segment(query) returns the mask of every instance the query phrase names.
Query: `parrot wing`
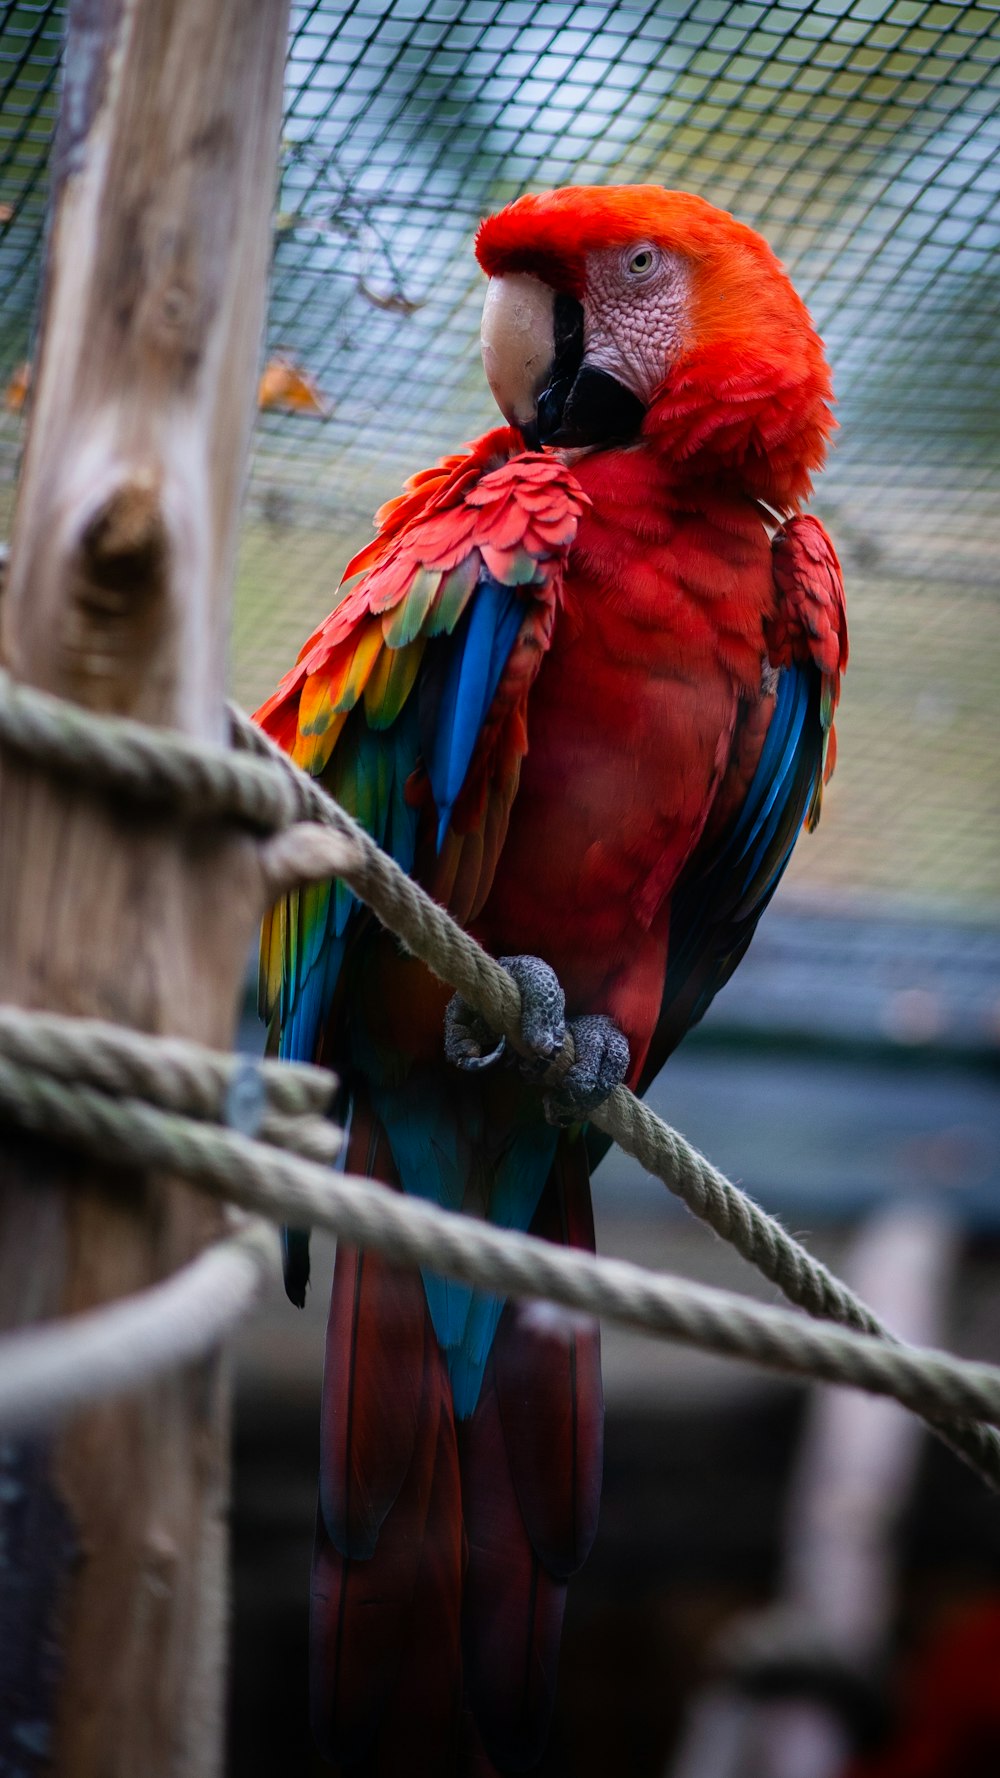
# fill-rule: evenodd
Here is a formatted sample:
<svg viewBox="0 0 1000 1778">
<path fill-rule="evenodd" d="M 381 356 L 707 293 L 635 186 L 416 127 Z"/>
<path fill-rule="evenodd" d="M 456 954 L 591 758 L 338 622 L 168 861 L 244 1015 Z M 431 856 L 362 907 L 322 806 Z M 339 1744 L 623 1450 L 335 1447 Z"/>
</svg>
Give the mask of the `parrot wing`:
<svg viewBox="0 0 1000 1778">
<path fill-rule="evenodd" d="M 764 694 L 759 703 L 742 709 L 730 759 L 705 832 L 672 895 L 668 963 L 660 1016 L 638 1089 L 644 1093 L 685 1033 L 700 1020 L 741 959 L 784 872 L 803 823 L 812 831 L 819 821 L 823 787 L 835 764 L 834 715 L 848 653 L 843 577 L 834 548 L 822 525 L 812 516 L 792 518 L 773 538 L 772 555 L 777 605 L 765 632 L 767 659 Z"/>
<path fill-rule="evenodd" d="M 570 471 L 552 457 L 524 452 L 520 434 L 502 427 L 408 483 L 406 491 L 377 514 L 378 535 L 349 563 L 345 579 L 356 578 L 255 719 L 304 769 L 314 775 L 406 871 L 415 874 L 462 922 L 471 918 L 489 891 L 526 749 L 525 707 L 531 684 L 551 638 L 565 558 L 587 500 Z M 281 1056 L 314 1060 L 347 950 L 364 917 L 346 884 L 326 883 L 291 892 L 265 918 L 261 939 L 260 1008 L 264 1019 L 277 1022 Z"/>
</svg>

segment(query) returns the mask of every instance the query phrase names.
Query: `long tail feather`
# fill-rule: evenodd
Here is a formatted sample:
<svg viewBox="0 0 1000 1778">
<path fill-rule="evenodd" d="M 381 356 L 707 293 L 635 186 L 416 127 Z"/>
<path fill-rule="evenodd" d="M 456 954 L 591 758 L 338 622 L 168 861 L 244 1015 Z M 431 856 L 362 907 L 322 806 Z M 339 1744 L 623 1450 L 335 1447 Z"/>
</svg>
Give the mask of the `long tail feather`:
<svg viewBox="0 0 1000 1778">
<path fill-rule="evenodd" d="M 592 1320 L 542 1305 L 508 1304 L 503 1313 L 475 1415 L 460 1431 L 463 1502 L 469 1553 L 462 1607 L 467 1696 L 486 1751 L 501 1771 L 522 1772 L 537 1764 L 546 1743 L 554 1698 L 567 1578 L 586 1559 L 596 1533 L 603 1460 L 603 1411 L 598 1328 Z M 586 1149 L 581 1138 L 563 1137 L 532 1230 L 558 1242 L 594 1248 Z"/>
<path fill-rule="evenodd" d="M 463 1638 L 467 1695 L 485 1746 L 501 1771 L 525 1771 L 538 1762 L 546 1741 L 554 1698 L 566 1584 L 550 1575 L 529 1541 L 510 1472 L 491 1361 L 472 1421 L 462 1427 L 461 1465 L 468 1557 L 463 1603 Z"/>
<path fill-rule="evenodd" d="M 427 1316 L 420 1276 L 388 1266 L 375 1253 L 362 1253 L 345 1245 L 338 1248 L 328 1332 L 322 1409 L 320 1499 L 326 1532 L 346 1555 L 363 1559 L 373 1555 L 383 1522 L 396 1500 L 413 1461 L 420 1416 L 426 1410 L 424 1368 Z"/>
<path fill-rule="evenodd" d="M 426 1309 L 419 1276 L 387 1265 L 376 1253 L 364 1254 L 343 1244 L 338 1246 L 328 1329 L 322 1408 L 320 1498 L 327 1535 L 344 1555 L 365 1559 L 373 1554 L 381 1525 L 397 1497 L 413 1459 L 425 1380 Z M 366 1101 L 359 1096 L 353 1111 L 348 1166 L 399 1188 L 388 1144 Z"/>
<path fill-rule="evenodd" d="M 475 1410 L 457 1423 L 447 1359 L 435 1336 L 423 1282 L 369 1254 L 341 1245 L 337 1256 L 324 1381 L 320 1499 L 311 1608 L 313 1724 L 319 1746 L 344 1772 L 368 1778 L 489 1778 L 533 1769 L 544 1754 L 554 1701 L 567 1578 L 584 1561 L 595 1536 L 602 1467 L 603 1415 L 598 1328 L 591 1320 L 542 1305 L 508 1303 L 503 1311 Z M 532 1224 L 535 1232 L 559 1243 L 594 1247 L 585 1143 L 563 1135 Z M 348 1165 L 400 1189 L 385 1133 L 366 1098 L 359 1094 L 353 1113 Z"/>
<path fill-rule="evenodd" d="M 598 1321 L 543 1303 L 511 1303 L 504 1312 L 495 1344 L 495 1380 L 510 1472 L 531 1544 L 552 1574 L 565 1580 L 584 1563 L 596 1535 L 602 1481 L 604 1409 Z M 535 1233 L 560 1244 L 594 1250 L 594 1233 L 585 1145 L 581 1138 L 564 1137 L 532 1228 Z"/>
<path fill-rule="evenodd" d="M 346 1771 L 385 1778 L 404 1772 L 434 1778 L 452 1769 L 461 1698 L 460 1614 L 463 1549 L 461 1505 L 453 1410 L 444 1356 L 434 1339 L 420 1275 L 388 1266 L 377 1255 L 339 1246 L 327 1338 L 322 1417 L 320 1495 L 310 1616 L 313 1731 L 323 1753 Z M 348 1165 L 399 1189 L 385 1134 L 361 1094 L 353 1110 Z"/>
<path fill-rule="evenodd" d="M 425 1394 L 413 1461 L 392 1512 L 387 1515 L 370 1559 L 350 1558 L 331 1542 L 320 1514 L 310 1611 L 311 1717 L 321 1752 L 350 1773 L 391 1773 L 381 1754 L 384 1737 L 400 1714 L 399 1692 L 407 1691 L 407 1707 L 402 1711 L 415 1735 L 446 1746 L 457 1722 L 457 1627 L 461 1589 L 461 1538 L 454 1433 L 441 1357 L 429 1340 L 425 1354 Z M 427 1625 L 441 1658 L 415 1705 L 409 1696 L 411 1666 L 422 1625 Z"/>
<path fill-rule="evenodd" d="M 439 1365 L 436 1374 L 440 1405 L 436 1462 L 413 1599 L 398 1680 L 379 1746 L 377 1778 L 443 1778 L 458 1771 L 462 1692 L 462 1669 L 460 1619 L 464 1540 L 454 1422 L 445 1367 Z"/>
</svg>

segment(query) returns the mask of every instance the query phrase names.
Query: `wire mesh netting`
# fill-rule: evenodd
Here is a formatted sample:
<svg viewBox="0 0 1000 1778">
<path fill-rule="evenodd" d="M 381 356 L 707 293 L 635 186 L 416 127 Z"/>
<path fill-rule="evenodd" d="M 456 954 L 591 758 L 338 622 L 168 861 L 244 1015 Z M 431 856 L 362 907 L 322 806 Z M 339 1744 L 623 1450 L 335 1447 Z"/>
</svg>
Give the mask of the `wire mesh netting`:
<svg viewBox="0 0 1000 1778">
<path fill-rule="evenodd" d="M 995 692 L 1000 646 L 997 558 L 1000 551 L 1000 156 L 1000 13 L 997 5 L 911 0 L 358 0 L 294 5 L 268 350 L 280 393 L 259 424 L 240 568 L 232 667 L 236 694 L 251 706 L 265 694 L 332 601 L 345 557 L 368 534 L 371 512 L 407 475 L 492 422 L 476 344 L 482 284 L 470 251 L 476 220 L 523 190 L 574 181 L 652 180 L 695 190 L 760 228 L 786 261 L 828 343 L 838 391 L 841 432 L 815 502 L 841 548 L 849 578 L 853 657 L 844 701 L 839 772 L 817 837 L 799 847 L 785 893 L 887 892 L 994 917 L 1000 900 Z M 9 7 L 0 38 L 0 369 L 10 409 L 0 421 L 0 462 L 11 487 L 43 234 L 47 155 L 56 98 L 62 7 L 27 3 Z M 299 407 L 283 412 L 282 373 L 299 389 Z"/>
</svg>

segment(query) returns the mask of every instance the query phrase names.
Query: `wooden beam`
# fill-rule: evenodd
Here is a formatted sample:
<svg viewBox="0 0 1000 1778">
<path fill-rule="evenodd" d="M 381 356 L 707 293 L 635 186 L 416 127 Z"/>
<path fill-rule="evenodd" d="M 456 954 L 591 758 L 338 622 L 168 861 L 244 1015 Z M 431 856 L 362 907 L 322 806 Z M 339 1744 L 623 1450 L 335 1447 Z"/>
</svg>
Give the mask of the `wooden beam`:
<svg viewBox="0 0 1000 1778">
<path fill-rule="evenodd" d="M 71 5 L 36 386 L 2 613 L 4 658 L 17 677 L 94 708 L 221 739 L 230 587 L 265 298 L 289 0 L 77 0 Z M 228 1431 L 224 1369 L 217 1361 L 79 1417 L 43 1440 L 0 1449 L 0 1525 L 7 1562 L 0 1585 L 0 1769 L 88 1778 L 215 1774 L 221 1765 Z M 0 997 L 20 1004 L 102 1015 L 139 1028 L 229 1044 L 249 945 L 266 890 L 261 851 L 245 834 L 141 818 L 74 793 L 24 763 L 0 757 Z M 217 1213 L 179 1183 L 86 1166 L 46 1145 L 3 1135 L 0 1141 L 0 1319 L 7 1327 L 75 1311 L 145 1286 L 182 1263 L 218 1231 Z"/>
</svg>

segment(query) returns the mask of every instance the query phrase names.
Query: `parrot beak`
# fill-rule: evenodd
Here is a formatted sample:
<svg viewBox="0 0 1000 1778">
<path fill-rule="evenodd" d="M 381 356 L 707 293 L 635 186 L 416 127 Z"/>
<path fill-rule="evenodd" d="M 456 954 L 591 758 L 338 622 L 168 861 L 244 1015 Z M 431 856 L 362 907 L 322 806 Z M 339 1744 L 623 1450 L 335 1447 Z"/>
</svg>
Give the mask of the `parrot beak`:
<svg viewBox="0 0 1000 1778">
<path fill-rule="evenodd" d="M 573 296 L 559 292 L 531 274 L 511 273 L 491 277 L 484 306 L 481 330 L 482 356 L 489 386 L 507 422 L 521 431 L 529 450 L 551 445 L 573 448 L 599 446 L 636 437 L 646 410 L 637 396 L 613 376 L 586 361 L 584 353 L 584 308 Z"/>
<path fill-rule="evenodd" d="M 555 292 L 538 278 L 525 273 L 511 273 L 490 278 L 481 322 L 481 348 L 484 367 L 492 394 L 508 423 L 524 432 L 535 424 L 538 399 L 549 379 L 556 355 L 555 334 Z"/>
</svg>

